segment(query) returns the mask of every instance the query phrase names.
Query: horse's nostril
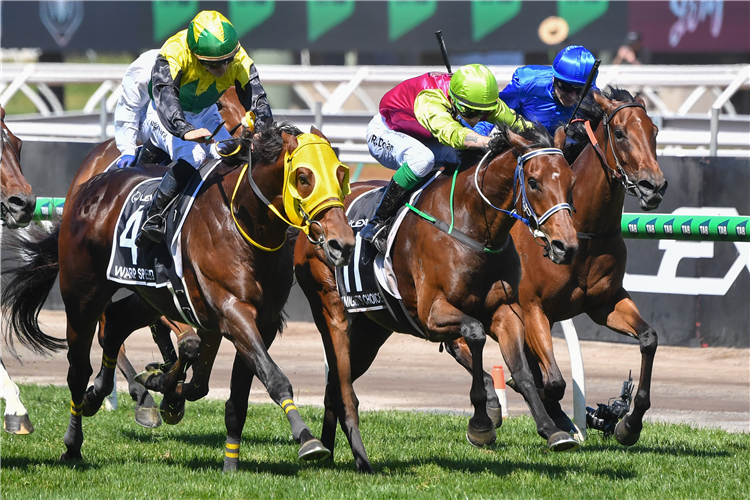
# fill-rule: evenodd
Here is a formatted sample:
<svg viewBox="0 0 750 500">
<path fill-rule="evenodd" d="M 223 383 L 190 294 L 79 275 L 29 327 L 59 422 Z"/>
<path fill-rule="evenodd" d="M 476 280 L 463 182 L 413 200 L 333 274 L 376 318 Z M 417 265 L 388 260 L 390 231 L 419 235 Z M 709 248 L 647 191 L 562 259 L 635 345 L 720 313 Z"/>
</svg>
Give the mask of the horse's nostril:
<svg viewBox="0 0 750 500">
<path fill-rule="evenodd" d="M 15 210 L 20 211 L 33 210 L 35 205 L 35 199 L 21 196 L 10 196 L 8 199 L 8 204 L 12 206 Z"/>
<path fill-rule="evenodd" d="M 557 240 L 553 240 L 550 244 L 552 246 L 556 253 L 563 254 L 567 251 L 566 250 L 565 246 L 561 241 Z"/>
<path fill-rule="evenodd" d="M 637 183 L 641 190 L 649 192 L 653 192 L 655 191 L 655 187 L 652 183 L 647 180 L 641 180 Z"/>
<path fill-rule="evenodd" d="M 342 249 L 342 246 L 340 242 L 336 239 L 332 239 L 328 241 L 329 250 L 333 251 L 334 252 L 341 253 Z"/>
</svg>

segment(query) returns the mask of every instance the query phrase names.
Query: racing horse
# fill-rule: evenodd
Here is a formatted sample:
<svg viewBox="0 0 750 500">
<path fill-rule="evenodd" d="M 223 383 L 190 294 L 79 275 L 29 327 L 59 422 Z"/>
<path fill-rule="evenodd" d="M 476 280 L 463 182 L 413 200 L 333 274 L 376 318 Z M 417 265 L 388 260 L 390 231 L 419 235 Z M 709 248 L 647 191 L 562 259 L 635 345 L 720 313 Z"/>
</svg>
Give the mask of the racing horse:
<svg viewBox="0 0 750 500">
<path fill-rule="evenodd" d="M 597 323 L 638 340 L 641 353 L 639 384 L 634 400 L 633 411 L 617 424 L 614 434 L 618 442 L 629 447 L 638 441 L 643 423 L 643 416 L 650 406 L 650 390 L 653 361 L 657 345 L 657 334 L 643 319 L 622 283 L 628 255 L 621 231 L 621 220 L 625 194 L 637 196 L 641 210 L 650 211 L 659 207 L 668 185 L 656 159 L 656 140 L 658 129 L 647 114 L 643 100 L 632 96 L 628 91 L 610 87 L 601 93 L 591 92 L 580 106 L 582 118 L 573 122 L 569 133 L 584 149 L 573 145 L 574 153 L 581 152 L 571 166 L 577 178 L 573 195 L 577 205 L 573 217 L 579 240 L 579 248 L 570 266 L 555 266 L 550 264 L 528 233 L 515 228 L 510 232 L 521 258 L 524 278 L 519 287 L 519 299 L 525 326 L 525 341 L 530 359 L 528 363 L 534 372 L 546 410 L 558 426 L 573 431 L 573 424 L 559 406 L 567 386 L 554 358 L 550 327 L 555 323 L 585 313 Z M 502 330 L 495 337 L 512 373 L 521 362 L 524 352 L 523 329 Z M 473 370 L 469 347 L 459 340 L 446 349 L 468 370 Z M 497 315 L 516 318 L 516 312 L 509 307 L 503 305 Z M 537 423 L 546 416 L 532 412 Z"/>
<path fill-rule="evenodd" d="M 303 461 L 328 457 L 329 451 L 314 437 L 294 406 L 292 385 L 268 354 L 266 345 L 283 325 L 282 309 L 293 282 L 292 245 L 286 242 L 287 229 L 294 220 L 316 243 L 317 250 L 330 266 L 344 264 L 355 243 L 343 211 L 343 195 L 348 189 L 348 169 L 339 163 L 328 143 L 313 133 L 298 135 L 296 128 L 284 124 L 264 129 L 259 138 L 253 139 L 252 168 L 220 162 L 205 180 L 183 225 L 180 237 L 184 281 L 202 340 L 202 352 L 215 354 L 223 335 L 236 346 L 239 361 L 260 378 L 272 399 L 284 409 Z M 13 334 L 42 349 L 52 339 L 39 329 L 34 314 L 59 273 L 60 290 L 66 309 L 69 370 L 68 383 L 71 392 L 70 421 L 64 437 L 66 448 L 60 460 L 82 459 L 82 417 L 94 415 L 112 389 L 116 358 L 122 343 L 132 331 L 155 322 L 162 315 L 178 320 L 182 318 L 168 289 L 118 284 L 105 278 L 112 246 L 124 240 L 112 241 L 120 210 L 135 186 L 165 171 L 153 166 L 122 169 L 96 176 L 82 186 L 51 233 L 41 241 L 26 243 L 29 263 L 15 271 L 3 295 L 3 309 L 18 320 Z M 89 359 L 95 329 L 103 312 L 106 316 L 101 368 L 89 390 L 85 388 L 93 371 Z M 120 287 L 136 292 L 113 303 L 109 300 Z M 198 377 L 211 366 L 197 365 L 193 374 Z M 207 385 L 192 392 L 196 399 L 206 394 Z"/>
<path fill-rule="evenodd" d="M 117 365 L 128 383 L 128 391 L 135 404 L 135 421 L 144 427 L 151 428 L 161 425 L 160 413 L 150 393 L 136 379 L 137 373 L 128 359 L 124 344 L 117 358 Z M 95 147 L 87 156 L 70 184 L 66 197 L 67 202 L 72 201 L 80 186 L 96 175 L 103 173 L 119 158 L 120 154 L 114 139 L 109 139 Z M 179 347 L 183 348 L 189 343 L 197 340 L 194 330 L 188 325 L 163 319 L 149 326 L 154 339 L 167 365 L 174 364 L 177 358 L 169 333 L 173 330 L 182 342 Z M 237 137 L 241 133 L 244 110 L 238 99 L 235 87 L 230 87 L 222 96 L 217 104 L 227 129 Z M 177 423 L 179 412 L 167 411 L 166 417 L 168 423 Z M 103 317 L 99 327 L 99 343 L 103 337 L 105 319 Z"/>
<path fill-rule="evenodd" d="M 494 332 L 501 327 L 497 311 L 502 303 L 516 307 L 516 292 L 521 276 L 519 259 L 508 232 L 518 217 L 527 221 L 543 241 L 550 258 L 558 264 L 569 263 L 578 246 L 569 211 L 574 177 L 560 150 L 551 147 L 551 138 L 541 126 L 518 134 L 503 126 L 492 148 L 479 163 L 450 175 L 441 175 L 423 190 L 410 214 L 406 215 L 393 243 L 393 269 L 405 311 L 427 340 L 440 343 L 464 338 L 474 360 L 470 398 L 475 411 L 468 424 L 467 438 L 475 446 L 491 445 L 496 439 L 495 429 L 502 421 L 499 401 L 488 401 L 488 388 L 492 383 L 482 370 L 482 353 L 487 329 Z M 321 334 L 330 368 L 325 397 L 325 416 L 321 440 L 333 452 L 337 420 L 348 438 L 358 471 L 373 472 L 359 432 L 358 401 L 351 384 L 369 368 L 379 349 L 394 331 L 415 334 L 407 322 L 396 322 L 387 310 L 347 313 L 331 269 L 316 258 L 314 246 L 299 238 L 295 251 L 296 276 L 309 301 L 316 324 Z M 578 445 L 568 434 L 552 427 L 540 430 L 554 449 Z M 346 201 L 348 207 L 359 196 L 380 185 L 373 183 L 357 183 Z M 530 371 L 519 367 L 515 374 L 526 390 L 536 392 Z M 452 221 L 451 235 L 432 226 L 429 220 Z"/>
<path fill-rule="evenodd" d="M 0 149 L 0 212 L 0 227 L 6 227 L 12 229 L 26 226 L 31 222 L 36 203 L 36 199 L 31 188 L 22 173 L 20 163 L 20 155 L 23 142 L 9 130 L 4 121 L 6 111 L 0 106 L 0 132 L 1 136 Z M 27 412 L 20 399 L 20 391 L 7 372 L 4 364 L 0 358 L 0 393 L 6 404 L 4 415 L 3 428 L 7 433 L 23 435 L 33 433 L 33 426 Z"/>
</svg>

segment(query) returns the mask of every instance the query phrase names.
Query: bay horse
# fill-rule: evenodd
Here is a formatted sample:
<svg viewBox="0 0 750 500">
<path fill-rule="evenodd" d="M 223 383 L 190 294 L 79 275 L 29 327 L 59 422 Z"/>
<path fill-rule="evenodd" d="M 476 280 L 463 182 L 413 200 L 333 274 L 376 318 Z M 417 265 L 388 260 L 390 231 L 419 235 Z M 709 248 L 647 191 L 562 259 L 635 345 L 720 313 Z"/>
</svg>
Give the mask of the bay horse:
<svg viewBox="0 0 750 500">
<path fill-rule="evenodd" d="M 3 228 L 14 229 L 27 226 L 31 222 L 36 203 L 36 199 L 30 186 L 23 175 L 20 163 L 20 156 L 23 142 L 9 130 L 4 121 L 6 111 L 0 105 L 0 236 Z M 7 372 L 4 364 L 0 357 L 0 394 L 6 404 L 4 413 L 3 428 L 7 433 L 22 435 L 33 433 L 33 426 L 26 410 L 20 399 L 20 391 Z"/>
<path fill-rule="evenodd" d="M 650 211 L 659 207 L 668 186 L 656 157 L 656 138 L 658 129 L 646 112 L 643 100 L 632 96 L 628 91 L 610 87 L 601 93 L 591 92 L 581 107 L 584 118 L 573 123 L 569 133 L 584 148 L 573 146 L 580 154 L 571 165 L 577 179 L 573 195 L 576 205 L 573 219 L 579 240 L 579 249 L 569 266 L 552 266 L 528 234 L 515 228 L 511 232 L 521 259 L 524 277 L 519 288 L 519 299 L 523 315 L 528 362 L 534 372 L 546 411 L 544 415 L 532 409 L 532 415 L 537 423 L 551 416 L 559 427 L 573 431 L 573 424 L 559 406 L 567 386 L 554 358 L 551 329 L 554 323 L 585 313 L 596 323 L 638 340 L 641 353 L 640 377 L 632 412 L 619 422 L 615 429 L 615 437 L 622 445 L 631 446 L 638 441 L 643 423 L 643 416 L 650 406 L 650 390 L 653 361 L 657 345 L 657 334 L 643 319 L 623 285 L 628 252 L 620 229 L 625 193 L 637 196 L 641 210 Z M 524 360 L 523 329 L 505 330 L 494 336 L 512 373 Z M 459 340 L 447 349 L 468 370 L 473 369 L 469 348 Z M 499 316 L 517 317 L 514 310 L 504 305 L 498 312 Z"/>
<path fill-rule="evenodd" d="M 203 353 L 217 350 L 223 335 L 234 344 L 238 354 L 235 364 L 257 375 L 274 401 L 284 409 L 295 441 L 300 444 L 299 459 L 316 460 L 329 456 L 329 451 L 314 437 L 294 406 L 292 385 L 268 354 L 266 346 L 283 324 L 282 310 L 293 283 L 292 248 L 286 237 L 289 224 L 305 215 L 303 228 L 316 243 L 317 254 L 330 265 L 343 265 L 354 247 L 354 239 L 342 209 L 343 193 L 348 190 L 348 169 L 339 163 L 327 142 L 311 133 L 298 136 L 296 128 L 284 124 L 263 130 L 258 138 L 253 140 L 252 169 L 221 162 L 205 180 L 181 231 L 183 274 L 189 298 L 196 312 Z M 168 289 L 126 285 L 107 280 L 106 274 L 115 226 L 122 206 L 132 189 L 144 180 L 162 175 L 166 168 L 137 166 L 101 174 L 87 181 L 66 205 L 62 220 L 44 240 L 27 242 L 28 264 L 13 271 L 12 278 L 3 293 L 3 309 L 17 320 L 15 335 L 40 348 L 53 339 L 39 330 L 35 315 L 59 273 L 60 288 L 66 310 L 69 370 L 68 383 L 71 392 L 70 421 L 64 437 L 66 448 L 60 460 L 82 459 L 82 417 L 94 415 L 112 389 L 115 363 L 121 344 L 131 332 L 155 322 L 162 315 L 175 320 L 182 318 Z M 107 318 L 103 342 L 102 366 L 89 390 L 85 388 L 93 371 L 89 359 L 95 329 L 103 312 Z M 120 287 L 136 292 L 113 303 L 109 300 Z M 199 371 L 212 368 L 198 363 L 193 370 L 196 377 L 206 376 Z M 195 388 L 195 398 L 204 396 L 209 387 Z M 238 449 L 239 444 L 227 442 L 227 449 Z M 316 206 L 306 205 L 310 199 L 316 200 Z"/>
<path fill-rule="evenodd" d="M 144 427 L 153 428 L 161 425 L 161 417 L 155 402 L 146 388 L 136 381 L 137 372 L 128 359 L 124 344 L 117 357 L 117 365 L 128 383 L 128 391 L 135 404 L 135 421 Z M 70 184 L 66 197 L 68 203 L 73 200 L 79 187 L 93 177 L 104 172 L 121 154 L 117 147 L 114 139 L 110 139 L 98 145 L 87 155 Z M 163 318 L 149 326 L 154 339 L 164 359 L 166 365 L 172 365 L 178 360 L 170 335 L 173 330 L 184 343 L 178 347 L 184 347 L 197 340 L 194 330 L 188 325 Z M 221 97 L 217 104 L 226 128 L 237 137 L 243 132 L 242 122 L 245 112 L 238 98 L 234 87 L 230 87 Z M 164 413 L 168 423 L 175 424 L 181 419 L 180 412 L 174 412 L 167 409 Z M 103 338 L 105 321 L 103 317 L 99 327 L 99 339 L 100 345 Z"/>
<path fill-rule="evenodd" d="M 475 446 L 491 445 L 496 439 L 495 427 L 503 420 L 488 416 L 488 386 L 493 382 L 483 376 L 482 355 L 486 331 L 496 332 L 501 325 L 496 312 L 502 303 L 517 308 L 516 292 L 521 276 L 520 262 L 509 234 L 517 215 L 527 208 L 533 214 L 531 225 L 545 243 L 549 257 L 559 264 L 569 263 L 577 248 L 576 235 L 569 212 L 574 176 L 559 149 L 552 149 L 551 139 L 544 128 L 539 127 L 517 134 L 506 127 L 500 129 L 496 146 L 480 163 L 456 173 L 453 183 L 449 175 L 442 175 L 426 187 L 413 207 L 419 212 L 444 221 L 453 220 L 453 233 L 463 233 L 463 241 L 438 230 L 421 217 L 411 213 L 405 217 L 393 244 L 393 268 L 406 312 L 430 342 L 448 342 L 460 337 L 466 341 L 474 361 L 470 397 L 475 413 L 468 422 L 467 439 Z M 298 282 L 308 298 L 315 321 L 322 337 L 330 369 L 325 396 L 325 416 L 321 439 L 332 452 L 338 419 L 348 439 L 359 472 L 373 472 L 359 432 L 358 401 L 351 384 L 368 369 L 380 348 L 393 332 L 407 333 L 414 330 L 408 325 L 398 324 L 387 310 L 350 314 L 346 312 L 332 270 L 316 258 L 314 246 L 299 238 L 295 251 L 295 269 Z M 551 447 L 577 445 L 566 432 L 547 433 Z M 357 197 L 383 183 L 357 183 L 346 201 L 347 207 Z M 532 376 L 527 367 L 513 375 L 528 381 L 524 386 L 535 392 Z M 500 415 L 500 405 L 492 390 L 494 413 Z M 535 213 L 544 213 L 547 217 L 537 218 Z"/>
</svg>

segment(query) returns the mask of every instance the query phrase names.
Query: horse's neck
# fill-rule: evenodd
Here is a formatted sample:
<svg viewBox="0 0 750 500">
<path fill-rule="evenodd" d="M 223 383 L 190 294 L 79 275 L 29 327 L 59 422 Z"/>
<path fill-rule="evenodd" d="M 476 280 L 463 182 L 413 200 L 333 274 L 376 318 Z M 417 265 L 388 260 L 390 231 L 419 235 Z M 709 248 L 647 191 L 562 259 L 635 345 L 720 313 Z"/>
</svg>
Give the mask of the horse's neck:
<svg viewBox="0 0 750 500">
<path fill-rule="evenodd" d="M 288 224 L 276 215 L 256 194 L 247 178 L 242 177 L 233 208 L 237 219 L 249 237 L 261 245 L 276 247 L 284 239 Z M 278 176 L 277 167 L 273 165 L 259 165 L 250 168 L 245 172 L 245 176 L 253 175 L 253 179 L 261 192 L 276 208 L 281 214 L 285 213 L 281 199 L 281 189 L 278 185 Z M 233 175 L 229 193 L 233 193 L 238 180 Z M 242 170 L 238 168 L 238 172 Z"/>
<path fill-rule="evenodd" d="M 509 211 L 513 210 L 513 183 L 515 163 L 503 160 L 505 153 L 490 161 L 488 165 L 478 172 L 477 181 L 475 185 L 475 175 L 477 167 L 470 168 L 459 174 L 454 199 L 454 211 L 458 212 L 457 207 L 461 206 L 466 215 L 461 222 L 464 227 L 456 226 L 461 231 L 477 235 L 476 240 L 493 248 L 503 245 L 515 219 L 504 213 L 500 212 L 485 202 L 477 191 L 477 184 L 486 198 L 490 200 L 494 206 Z"/>
<path fill-rule="evenodd" d="M 599 156 L 592 145 L 588 144 L 573 164 L 572 168 L 577 178 L 573 196 L 573 203 L 576 211 L 573 215 L 577 228 L 581 232 L 593 233 L 597 234 L 613 232 L 619 230 L 625 193 L 623 186 L 613 177 L 611 169 L 608 165 L 616 165 L 602 124 L 601 123 L 595 133 L 599 145 L 605 155 L 607 165 L 603 165 Z"/>
</svg>

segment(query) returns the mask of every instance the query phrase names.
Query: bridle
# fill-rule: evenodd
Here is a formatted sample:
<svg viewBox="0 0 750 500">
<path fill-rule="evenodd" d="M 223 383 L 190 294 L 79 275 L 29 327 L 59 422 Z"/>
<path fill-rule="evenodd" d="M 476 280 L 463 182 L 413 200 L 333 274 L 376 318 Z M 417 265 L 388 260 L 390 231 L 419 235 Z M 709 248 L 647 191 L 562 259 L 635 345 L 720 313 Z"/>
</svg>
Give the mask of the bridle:
<svg viewBox="0 0 750 500">
<path fill-rule="evenodd" d="M 6 128 L 4 120 L 0 120 L 0 133 L 1 137 L 0 150 L 0 164 L 2 164 L 4 157 L 4 153 L 6 146 L 12 151 L 15 159 L 20 169 L 20 155 L 11 142 L 8 132 L 6 132 Z M 0 220 L 5 221 L 7 213 L 10 211 L 10 207 L 7 205 L 7 201 L 3 196 L 0 200 Z"/>
<path fill-rule="evenodd" d="M 486 203 L 499 212 L 505 213 L 525 224 L 535 238 L 547 239 L 545 235 L 539 229 L 552 215 L 561 210 L 565 209 L 572 213 L 572 207 L 567 203 L 560 203 L 550 208 L 540 218 L 535 212 L 528 199 L 526 191 L 524 166 L 530 159 L 544 155 L 563 155 L 562 150 L 555 148 L 541 148 L 519 156 L 514 173 L 513 192 L 514 209 L 510 211 L 497 207 L 491 203 L 481 190 L 478 180 L 478 173 L 492 152 L 491 150 L 484 156 L 475 170 L 474 183 L 479 194 Z M 522 209 L 526 217 L 519 214 L 515 207 L 520 199 L 522 205 Z"/>
<path fill-rule="evenodd" d="M 606 156 L 600 147 L 594 133 L 588 120 L 576 119 L 572 122 L 583 121 L 589 139 L 603 166 L 611 173 L 612 177 L 622 184 L 627 194 L 633 196 L 638 196 L 637 184 L 631 181 L 619 160 L 614 147 L 614 143 L 612 139 L 610 123 L 616 113 L 625 108 L 630 107 L 639 107 L 645 110 L 644 106 L 637 102 L 630 102 L 619 105 L 609 116 L 605 111 L 603 116 L 602 123 L 616 164 L 616 168 L 612 168 L 607 162 Z"/>
</svg>

